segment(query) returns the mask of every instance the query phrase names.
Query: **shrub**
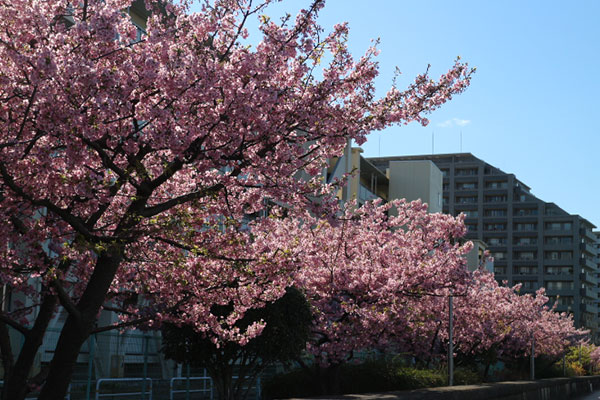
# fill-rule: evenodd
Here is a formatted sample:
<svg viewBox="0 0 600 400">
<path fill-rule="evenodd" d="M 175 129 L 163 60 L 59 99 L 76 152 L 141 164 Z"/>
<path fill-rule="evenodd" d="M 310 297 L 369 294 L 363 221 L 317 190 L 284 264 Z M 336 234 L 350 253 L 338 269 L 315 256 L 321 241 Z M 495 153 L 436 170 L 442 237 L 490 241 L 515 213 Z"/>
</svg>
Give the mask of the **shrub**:
<svg viewBox="0 0 600 400">
<path fill-rule="evenodd" d="M 300 397 L 307 397 L 319 395 L 319 389 L 310 374 L 306 371 L 302 369 L 297 369 L 289 372 L 276 375 L 268 379 L 262 381 L 262 395 L 264 399 L 266 399 Z"/>
<path fill-rule="evenodd" d="M 359 364 L 349 364 L 341 367 L 340 385 L 342 393 L 355 393 L 378 392 L 415 389 L 428 387 L 443 386 L 447 384 L 447 375 L 441 370 L 425 370 L 407 367 L 397 360 L 372 360 Z M 321 394 L 318 380 L 314 374 L 315 370 L 310 371 L 297 369 L 287 373 L 276 375 L 270 379 L 263 380 L 263 395 L 265 399 L 315 396 Z M 458 370 L 457 375 L 461 382 L 473 383 L 478 380 L 477 374 L 469 371 Z"/>
<path fill-rule="evenodd" d="M 478 372 L 471 369 L 461 368 L 456 368 L 454 375 L 454 385 L 470 385 L 477 384 L 482 382 L 482 378 Z"/>
<path fill-rule="evenodd" d="M 413 368 L 402 367 L 395 370 L 394 376 L 395 390 L 402 390 L 415 389 L 427 387 L 432 387 L 443 386 L 447 384 L 447 375 L 441 370 L 421 370 Z"/>
</svg>

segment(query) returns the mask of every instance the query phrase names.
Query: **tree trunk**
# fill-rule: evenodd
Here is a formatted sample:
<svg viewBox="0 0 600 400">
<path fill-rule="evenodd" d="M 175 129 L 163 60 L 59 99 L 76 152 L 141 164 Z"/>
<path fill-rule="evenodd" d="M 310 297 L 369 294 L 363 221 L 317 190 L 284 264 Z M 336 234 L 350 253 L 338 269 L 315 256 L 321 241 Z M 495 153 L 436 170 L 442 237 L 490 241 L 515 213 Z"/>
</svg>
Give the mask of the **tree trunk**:
<svg viewBox="0 0 600 400">
<path fill-rule="evenodd" d="M 89 336 L 95 325 L 99 311 L 102 305 L 122 259 L 122 248 L 115 248 L 112 252 L 108 251 L 99 256 L 91 277 L 81 298 L 76 307 L 80 314 L 79 317 L 70 313 L 61 331 L 61 332 L 50 367 L 48 376 L 39 397 L 40 400 L 60 400 L 64 399 L 80 349 Z"/>
<path fill-rule="evenodd" d="M 33 327 L 26 335 L 17 360 L 13 367 L 11 372 L 5 380 L 5 384 L 3 388 L 2 398 L 6 400 L 20 400 L 24 399 L 30 389 L 28 383 L 28 378 L 35 361 L 35 357 L 41 345 L 48 326 L 53 316 L 55 308 L 58 302 L 56 296 L 51 294 L 45 294 Z"/>
<path fill-rule="evenodd" d="M 4 382 L 7 382 L 13 370 L 14 362 L 14 357 L 12 351 L 11 342 L 8 328 L 5 323 L 0 321 L 0 350 L 2 362 L 4 373 L 3 378 Z M 3 400 L 8 398 L 4 393 L 5 388 L 3 388 L 2 396 Z"/>
<path fill-rule="evenodd" d="M 483 382 L 487 382 L 489 373 L 490 366 L 491 362 L 487 361 L 485 365 L 485 368 L 483 372 Z"/>
<path fill-rule="evenodd" d="M 340 395 L 342 391 L 341 382 L 341 364 L 332 364 L 325 368 L 317 366 L 317 373 L 321 394 L 322 395 Z"/>
<path fill-rule="evenodd" d="M 228 373 L 224 371 L 220 373 L 214 373 L 214 381 L 217 394 L 217 399 L 222 400 L 234 400 L 234 392 L 232 386 L 232 376 L 231 371 Z"/>
</svg>

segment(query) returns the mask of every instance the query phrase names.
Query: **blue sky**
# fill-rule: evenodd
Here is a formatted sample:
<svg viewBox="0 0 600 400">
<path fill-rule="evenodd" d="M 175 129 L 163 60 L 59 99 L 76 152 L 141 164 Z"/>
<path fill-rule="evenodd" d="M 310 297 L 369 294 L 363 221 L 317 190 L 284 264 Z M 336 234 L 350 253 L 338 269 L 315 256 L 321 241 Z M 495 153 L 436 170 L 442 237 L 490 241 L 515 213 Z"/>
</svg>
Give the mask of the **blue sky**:
<svg viewBox="0 0 600 400">
<path fill-rule="evenodd" d="M 600 55 L 600 0 L 575 1 L 537 0 L 522 1 L 372 0 L 329 0 L 321 14 L 320 23 L 328 32 L 335 23 L 346 21 L 350 24 L 349 46 L 357 57 L 365 51 L 373 39 L 380 38 L 380 74 L 377 85 L 382 94 L 389 88 L 395 67 L 403 72 L 399 87 L 405 86 L 430 63 L 432 76 L 437 77 L 448 69 L 457 55 L 477 69 L 470 88 L 430 116 L 430 126 L 424 127 L 415 124 L 391 128 L 381 133 L 374 133 L 363 147 L 365 156 L 432 154 L 432 132 L 435 132 L 435 153 L 451 153 L 461 151 L 460 137 L 462 131 L 462 149 L 517 177 L 532 188 L 532 192 L 541 199 L 555 203 L 570 213 L 578 214 L 600 227 L 600 137 L 599 133 Z M 286 0 L 266 11 L 273 18 L 285 10 L 293 14 L 310 3 L 306 0 Z"/>
<path fill-rule="evenodd" d="M 327 27 L 338 21 L 348 21 L 350 25 L 350 44 L 355 53 L 362 53 L 372 38 L 380 37 L 381 41 L 379 58 L 381 70 L 378 87 L 382 92 L 388 88 L 395 65 L 402 69 L 405 85 L 430 63 L 435 76 L 448 69 L 456 55 L 478 68 L 470 88 L 430 116 L 431 124 L 424 128 L 415 124 L 391 129 L 374 135 L 363 147 L 367 156 L 431 153 L 431 135 L 435 132 L 435 153 L 460 152 L 460 134 L 462 130 L 462 149 L 516 176 L 531 187 L 534 194 L 544 200 L 554 202 L 570 213 L 579 214 L 600 227 L 600 137 L 599 133 L 600 101 L 600 1 L 594 1 L 417 1 L 371 1 L 333 0 L 328 2 L 321 18 L 322 26 Z"/>
</svg>

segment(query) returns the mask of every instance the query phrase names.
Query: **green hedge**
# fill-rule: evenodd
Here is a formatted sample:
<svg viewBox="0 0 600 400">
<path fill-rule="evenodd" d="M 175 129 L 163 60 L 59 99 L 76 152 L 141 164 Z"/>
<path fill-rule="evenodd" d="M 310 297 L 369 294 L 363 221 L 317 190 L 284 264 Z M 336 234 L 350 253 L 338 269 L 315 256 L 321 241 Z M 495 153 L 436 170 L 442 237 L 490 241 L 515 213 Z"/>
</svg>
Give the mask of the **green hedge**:
<svg viewBox="0 0 600 400">
<path fill-rule="evenodd" d="M 405 366 L 400 362 L 387 360 L 375 360 L 356 365 L 342 365 L 340 372 L 340 384 L 341 392 L 345 394 L 355 393 L 378 392 L 417 389 L 418 388 L 445 386 L 447 382 L 447 374 L 445 370 L 418 369 Z M 299 369 L 283 374 L 277 375 L 263 382 L 263 395 L 265 399 L 316 396 L 324 394 L 315 376 L 308 371 Z M 480 378 L 477 372 L 458 368 L 455 372 L 455 384 L 460 385 L 480 383 Z"/>
</svg>

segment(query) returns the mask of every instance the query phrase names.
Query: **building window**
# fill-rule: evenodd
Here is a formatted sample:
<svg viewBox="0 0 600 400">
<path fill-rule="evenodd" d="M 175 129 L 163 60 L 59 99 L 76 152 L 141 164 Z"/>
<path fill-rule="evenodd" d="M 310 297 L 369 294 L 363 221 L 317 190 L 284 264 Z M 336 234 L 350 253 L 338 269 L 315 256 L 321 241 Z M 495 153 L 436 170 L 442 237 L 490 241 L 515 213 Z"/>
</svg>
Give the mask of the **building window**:
<svg viewBox="0 0 600 400">
<path fill-rule="evenodd" d="M 537 224 L 535 223 L 518 223 L 514 225 L 516 231 L 533 231 L 537 230 Z"/>
<path fill-rule="evenodd" d="M 549 236 L 545 237 L 545 244 L 572 244 L 574 239 L 570 236 L 562 236 L 564 237 L 558 236 Z"/>
<path fill-rule="evenodd" d="M 497 252 L 492 252 L 491 255 L 494 259 L 495 260 L 502 260 L 506 259 L 506 253 L 504 252 L 499 251 Z"/>
<path fill-rule="evenodd" d="M 456 169 L 455 171 L 455 175 L 458 176 L 470 176 L 477 175 L 478 171 L 477 168 L 472 168 L 466 169 L 462 168 L 460 169 Z"/>
<path fill-rule="evenodd" d="M 473 190 L 477 189 L 477 183 L 473 182 L 466 182 L 464 183 L 457 183 L 456 185 L 456 189 L 459 190 Z"/>
<path fill-rule="evenodd" d="M 523 275 L 536 275 L 538 270 L 537 266 L 516 266 L 513 268 L 514 274 Z"/>
<path fill-rule="evenodd" d="M 494 195 L 492 196 L 485 196 L 485 202 L 490 203 L 497 203 L 506 202 L 507 200 L 507 196 L 505 195 Z"/>
<path fill-rule="evenodd" d="M 485 230 L 490 231 L 505 231 L 506 229 L 506 224 L 502 223 L 489 223 L 484 225 Z"/>
<path fill-rule="evenodd" d="M 485 216 L 496 217 L 502 217 L 507 216 L 507 212 L 506 209 L 488 209 L 490 210 L 485 210 Z"/>
<path fill-rule="evenodd" d="M 514 259 L 517 260 L 533 260 L 537 258 L 537 253 L 532 251 L 518 251 L 514 253 Z"/>
<path fill-rule="evenodd" d="M 494 181 L 490 182 L 486 182 L 485 187 L 487 189 L 503 189 L 507 188 L 507 182 L 505 181 Z"/>
<path fill-rule="evenodd" d="M 521 288 L 527 290 L 534 290 L 538 288 L 538 284 L 537 281 L 523 280 L 515 280 L 514 283 L 516 284 L 520 284 L 522 285 Z"/>
<path fill-rule="evenodd" d="M 477 224 L 465 224 L 466 227 L 468 232 L 470 233 L 473 232 L 477 232 Z"/>
<path fill-rule="evenodd" d="M 517 245 L 536 245 L 537 243 L 537 237 L 518 237 L 514 239 L 514 244 Z"/>
<path fill-rule="evenodd" d="M 515 209 L 514 211 L 514 215 L 517 216 L 533 216 L 538 215 L 538 211 L 537 208 L 525 209 L 521 209 L 523 208 L 519 209 Z"/>
<path fill-rule="evenodd" d="M 548 230 L 571 230 L 572 228 L 572 223 L 570 222 L 546 222 L 545 225 L 545 229 Z"/>
<path fill-rule="evenodd" d="M 464 211 L 460 211 L 468 218 L 473 218 L 478 217 L 478 211 L 476 210 L 462 210 Z"/>
<path fill-rule="evenodd" d="M 574 304 L 574 300 L 573 296 L 548 296 L 549 298 L 549 304 L 552 305 L 557 302 L 557 305 L 564 306 L 571 306 Z"/>
<path fill-rule="evenodd" d="M 546 208 L 544 214 L 547 215 L 561 215 L 561 213 L 558 209 L 554 208 Z"/>
<path fill-rule="evenodd" d="M 491 237 L 483 239 L 487 245 L 492 246 L 503 246 L 507 244 L 507 242 L 506 238 Z"/>
<path fill-rule="evenodd" d="M 546 281 L 544 285 L 546 289 L 551 290 L 570 290 L 574 289 L 574 282 L 572 281 Z"/>
<path fill-rule="evenodd" d="M 506 267 L 502 266 L 503 267 L 498 266 L 494 266 L 494 274 L 497 275 L 506 275 Z"/>
<path fill-rule="evenodd" d="M 548 251 L 544 253 L 544 258 L 548 260 L 572 260 L 573 256 L 573 255 L 572 251 Z"/>
<path fill-rule="evenodd" d="M 573 267 L 571 266 L 546 266 L 545 269 L 545 274 L 550 275 L 572 275 L 573 273 Z"/>
<path fill-rule="evenodd" d="M 477 196 L 457 196 L 456 199 L 456 203 L 459 204 L 476 204 L 477 202 Z"/>
</svg>

